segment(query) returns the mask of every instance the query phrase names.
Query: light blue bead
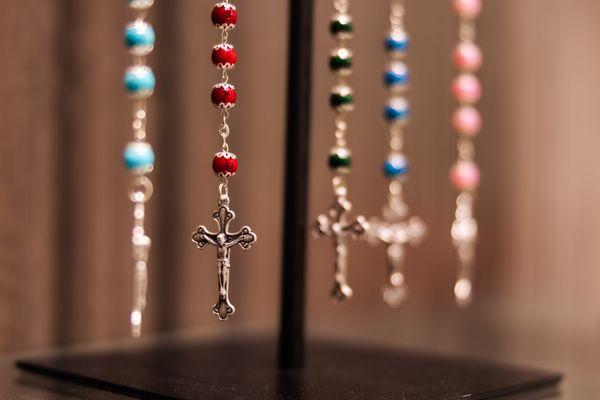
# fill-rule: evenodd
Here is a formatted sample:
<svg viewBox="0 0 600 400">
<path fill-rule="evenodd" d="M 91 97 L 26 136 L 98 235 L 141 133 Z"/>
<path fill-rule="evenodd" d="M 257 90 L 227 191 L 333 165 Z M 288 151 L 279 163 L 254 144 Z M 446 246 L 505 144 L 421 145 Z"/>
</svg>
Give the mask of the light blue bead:
<svg viewBox="0 0 600 400">
<path fill-rule="evenodd" d="M 385 118 L 390 121 L 398 121 L 405 120 L 409 117 L 410 113 L 410 107 L 408 101 L 402 97 L 398 97 L 393 99 L 386 105 L 384 113 Z"/>
<path fill-rule="evenodd" d="M 155 33 L 151 25 L 145 22 L 141 21 L 136 21 L 126 27 L 124 37 L 125 43 L 129 48 L 133 49 L 138 48 L 147 49 L 151 50 L 155 42 Z"/>
<path fill-rule="evenodd" d="M 146 66 L 136 66 L 128 69 L 125 75 L 124 80 L 125 87 L 127 91 L 135 95 L 151 95 L 156 83 L 154 74 L 150 68 Z"/>
<path fill-rule="evenodd" d="M 147 172 L 152 170 L 155 160 L 155 155 L 152 148 L 148 143 L 138 142 L 132 142 L 127 145 L 123 154 L 124 165 L 130 170 Z"/>
<path fill-rule="evenodd" d="M 383 172 L 386 177 L 391 178 L 396 178 L 405 175 L 409 172 L 409 165 L 408 161 L 406 157 L 400 154 L 392 154 L 384 163 L 383 168 Z"/>
<path fill-rule="evenodd" d="M 409 78 L 409 73 L 408 69 L 404 63 L 397 62 L 393 64 L 385 71 L 384 76 L 384 83 L 389 86 L 394 87 L 403 86 L 408 84 Z"/>
<path fill-rule="evenodd" d="M 403 52 L 407 51 L 410 41 L 408 35 L 403 31 L 399 31 L 397 32 L 393 32 L 389 34 L 385 41 L 385 47 L 388 51 L 395 52 Z"/>
</svg>

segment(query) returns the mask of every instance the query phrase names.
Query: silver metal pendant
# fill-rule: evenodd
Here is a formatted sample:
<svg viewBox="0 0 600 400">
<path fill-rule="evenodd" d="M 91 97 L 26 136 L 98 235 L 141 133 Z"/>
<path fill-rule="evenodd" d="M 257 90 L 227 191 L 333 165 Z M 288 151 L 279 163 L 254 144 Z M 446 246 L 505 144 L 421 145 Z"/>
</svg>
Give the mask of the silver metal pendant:
<svg viewBox="0 0 600 400">
<path fill-rule="evenodd" d="M 364 234 L 368 227 L 368 223 L 363 216 L 357 216 L 353 221 L 349 215 L 353 205 L 343 196 L 337 196 L 334 204 L 330 209 L 327 215 L 321 215 L 317 217 L 317 221 L 315 225 L 315 231 L 316 235 L 329 237 L 333 239 L 335 255 L 335 263 L 334 286 L 331 293 L 331 298 L 335 301 L 341 303 L 353 296 L 353 291 L 348 282 L 348 238 L 358 238 Z"/>
<path fill-rule="evenodd" d="M 213 313 L 217 315 L 220 320 L 226 320 L 231 315 L 235 313 L 235 308 L 229 299 L 230 254 L 231 248 L 239 244 L 244 250 L 248 250 L 257 240 L 257 235 L 247 226 L 242 227 L 237 233 L 229 233 L 229 224 L 235 217 L 235 213 L 229 208 L 229 204 L 223 202 L 214 213 L 213 216 L 218 225 L 218 232 L 210 232 L 205 226 L 200 226 L 192 236 L 192 240 L 197 244 L 198 248 L 203 249 L 210 245 L 216 247 L 217 253 L 217 258 L 218 280 L 219 291 L 217 303 L 213 307 Z"/>
<path fill-rule="evenodd" d="M 401 305 L 407 297 L 408 293 L 404 272 L 405 254 L 405 246 L 408 244 L 415 246 L 420 242 L 425 235 L 426 231 L 425 225 L 421 219 L 416 216 L 406 220 L 387 220 L 371 219 L 370 226 L 367 236 L 368 240 L 374 244 L 378 244 L 383 243 L 386 247 L 387 259 L 387 267 L 386 282 L 382 290 L 383 300 L 391 307 L 397 307 Z"/>
</svg>

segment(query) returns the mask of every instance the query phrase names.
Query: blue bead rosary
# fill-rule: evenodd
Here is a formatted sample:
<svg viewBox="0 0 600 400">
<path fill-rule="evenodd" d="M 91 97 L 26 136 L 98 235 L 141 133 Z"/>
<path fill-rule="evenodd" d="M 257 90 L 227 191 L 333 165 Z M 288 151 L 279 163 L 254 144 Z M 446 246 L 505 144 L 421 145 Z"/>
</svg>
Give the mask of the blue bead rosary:
<svg viewBox="0 0 600 400">
<path fill-rule="evenodd" d="M 145 203 L 151 198 L 153 191 L 152 181 L 146 176 L 154 169 L 155 155 L 153 149 L 146 139 L 147 101 L 154 91 L 156 80 L 151 68 L 146 65 L 146 58 L 153 50 L 155 42 L 155 33 L 151 25 L 145 22 L 146 14 L 153 4 L 155 0 L 128 0 L 128 6 L 137 13 L 136 20 L 127 26 L 124 33 L 124 42 L 134 60 L 134 65 L 127 69 L 124 78 L 124 87 L 133 102 L 133 126 L 134 140 L 126 145 L 123 155 L 124 164 L 134 177 L 129 192 L 129 197 L 134 205 L 134 222 L 132 232 L 132 253 L 134 264 L 134 281 L 133 308 L 130 316 L 131 332 L 133 337 L 141 337 L 142 327 L 142 314 L 146 305 L 146 297 L 148 282 L 148 275 L 147 266 L 151 241 L 150 237 L 145 233 Z"/>
</svg>

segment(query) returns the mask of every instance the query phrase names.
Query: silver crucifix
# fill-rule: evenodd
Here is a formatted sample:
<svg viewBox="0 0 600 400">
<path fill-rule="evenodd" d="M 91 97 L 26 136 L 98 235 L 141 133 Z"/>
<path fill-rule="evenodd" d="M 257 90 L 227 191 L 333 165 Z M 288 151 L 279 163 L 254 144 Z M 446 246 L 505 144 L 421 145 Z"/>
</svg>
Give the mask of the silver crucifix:
<svg viewBox="0 0 600 400">
<path fill-rule="evenodd" d="M 218 232 L 211 232 L 204 226 L 200 226 L 193 235 L 192 240 L 197 244 L 198 248 L 203 249 L 208 245 L 216 246 L 217 252 L 218 281 L 219 289 L 218 301 L 213 308 L 213 313 L 217 315 L 220 320 L 225 320 L 231 315 L 235 313 L 235 307 L 230 303 L 229 296 L 230 250 L 234 245 L 240 245 L 244 250 L 248 250 L 257 240 L 256 234 L 252 232 L 251 228 L 247 226 L 242 227 L 237 233 L 230 233 L 228 229 L 230 223 L 235 217 L 235 213 L 231 211 L 227 203 L 222 203 L 212 216 L 217 223 L 219 228 Z"/>
<path fill-rule="evenodd" d="M 368 226 L 366 219 L 362 216 L 358 216 L 355 220 L 351 220 L 349 214 L 352 208 L 352 204 L 343 196 L 337 196 L 335 203 L 330 209 L 328 215 L 322 215 L 318 216 L 315 228 L 315 233 L 320 236 L 324 236 L 332 238 L 334 243 L 335 256 L 335 282 L 331 294 L 332 299 L 341 303 L 353 295 L 353 290 L 348 284 L 347 278 L 348 272 L 348 239 L 362 236 L 365 232 Z"/>
<path fill-rule="evenodd" d="M 420 218 L 415 216 L 409 218 L 409 209 L 402 196 L 402 186 L 399 181 L 395 181 L 390 184 L 390 193 L 387 205 L 383 207 L 383 220 L 376 218 L 371 219 L 367 236 L 368 241 L 375 245 L 382 244 L 386 245 L 387 259 L 387 272 L 386 281 L 382 292 L 384 301 L 391 307 L 397 307 L 406 299 L 408 292 L 404 273 L 405 255 L 405 248 L 407 244 L 414 246 L 418 245 L 426 234 L 426 226 Z"/>
<path fill-rule="evenodd" d="M 369 241 L 372 243 L 382 243 L 386 245 L 387 259 L 387 273 L 386 282 L 383 288 L 383 299 L 390 307 L 398 307 L 405 299 L 408 294 L 404 272 L 405 246 L 408 244 L 415 246 L 421 241 L 426 232 L 425 225 L 419 217 L 413 217 L 403 221 L 394 221 L 374 219 L 370 221 L 370 228 L 368 234 Z"/>
<path fill-rule="evenodd" d="M 454 289 L 455 297 L 457 304 L 462 307 L 466 307 L 470 305 L 473 295 L 472 291 L 473 269 L 475 262 L 475 249 L 477 241 L 478 231 L 478 225 L 476 220 L 473 215 L 473 205 L 474 199 L 472 194 L 467 192 L 459 195 L 457 199 L 457 206 L 455 216 L 451 231 L 451 235 L 453 242 L 458 254 L 458 274 Z"/>
</svg>

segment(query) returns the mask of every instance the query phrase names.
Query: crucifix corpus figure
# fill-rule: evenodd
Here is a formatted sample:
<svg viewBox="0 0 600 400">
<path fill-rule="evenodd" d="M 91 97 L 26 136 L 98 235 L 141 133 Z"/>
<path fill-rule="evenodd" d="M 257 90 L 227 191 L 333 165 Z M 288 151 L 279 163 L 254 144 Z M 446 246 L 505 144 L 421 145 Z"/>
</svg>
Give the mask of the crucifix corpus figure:
<svg viewBox="0 0 600 400">
<path fill-rule="evenodd" d="M 251 228 L 247 226 L 242 227 L 237 233 L 229 233 L 229 224 L 235 217 L 235 213 L 230 209 L 228 204 L 221 204 L 212 216 L 218 224 L 218 229 L 215 233 L 210 231 L 204 226 L 200 226 L 193 235 L 192 239 L 201 250 L 210 245 L 214 246 L 217 251 L 218 283 L 219 287 L 218 301 L 213 308 L 213 313 L 217 315 L 220 320 L 225 320 L 231 315 L 235 313 L 235 308 L 229 299 L 230 252 L 232 247 L 239 245 L 246 251 L 258 240 L 256 234 L 252 232 Z"/>
</svg>

